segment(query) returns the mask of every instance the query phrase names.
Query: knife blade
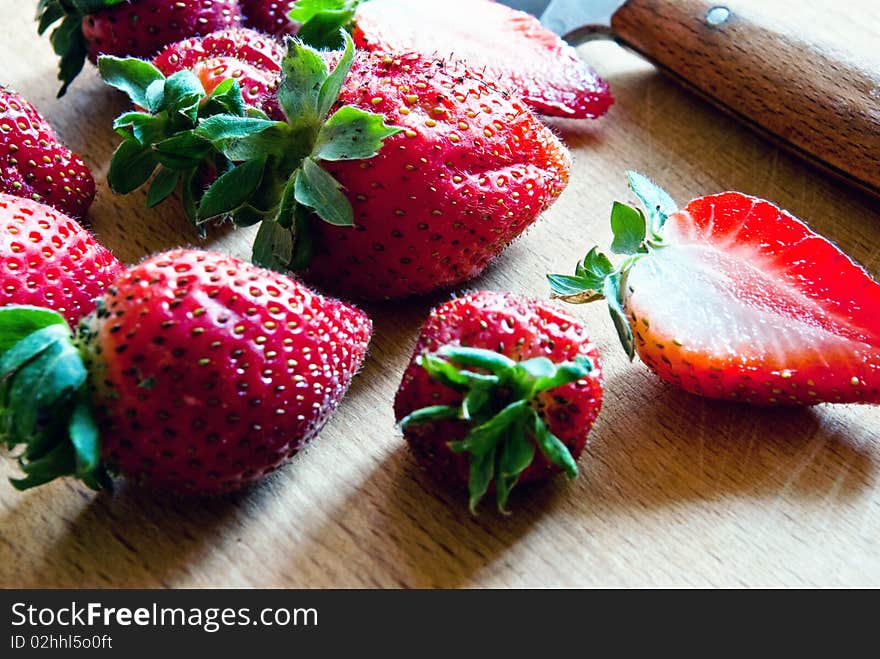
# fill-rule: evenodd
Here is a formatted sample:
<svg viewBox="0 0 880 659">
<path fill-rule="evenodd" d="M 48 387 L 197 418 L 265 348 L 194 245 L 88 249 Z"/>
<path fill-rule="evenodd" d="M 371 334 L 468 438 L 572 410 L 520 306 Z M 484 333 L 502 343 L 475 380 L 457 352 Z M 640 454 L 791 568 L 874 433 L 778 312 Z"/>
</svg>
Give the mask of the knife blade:
<svg viewBox="0 0 880 659">
<path fill-rule="evenodd" d="M 574 45 L 590 39 L 606 37 L 610 32 L 611 20 L 614 13 L 624 4 L 624 0 L 549 0 L 537 4 L 544 5 L 542 14 L 534 14 L 539 17 L 543 25 Z M 511 5 L 531 3 L 511 1 Z"/>
<path fill-rule="evenodd" d="M 511 7 L 532 10 L 545 26 L 574 45 L 596 38 L 610 38 L 642 56 L 689 89 L 770 140 L 826 172 L 880 198 L 880 51 L 875 44 L 880 35 L 880 3 L 858 2 L 847 34 L 821 29 L 824 18 L 841 8 L 836 0 L 806 0 L 795 3 L 752 0 L 500 0 Z"/>
</svg>

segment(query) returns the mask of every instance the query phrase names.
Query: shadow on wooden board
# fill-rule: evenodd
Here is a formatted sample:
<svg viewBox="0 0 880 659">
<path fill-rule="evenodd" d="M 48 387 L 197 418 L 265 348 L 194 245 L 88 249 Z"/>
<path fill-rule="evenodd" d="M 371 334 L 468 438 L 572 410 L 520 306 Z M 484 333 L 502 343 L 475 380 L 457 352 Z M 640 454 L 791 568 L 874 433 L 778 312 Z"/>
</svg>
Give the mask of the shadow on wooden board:
<svg viewBox="0 0 880 659">
<path fill-rule="evenodd" d="M 94 494 L 78 483 L 64 481 L 53 485 L 53 496 L 81 499 L 83 504 L 69 517 L 65 517 L 64 532 L 53 534 L 51 542 L 40 548 L 40 554 L 18 562 L 29 567 L 4 580 L 4 587 L 33 588 L 55 587 L 142 588 L 167 587 L 186 573 L 188 565 L 197 564 L 201 555 L 210 553 L 226 522 L 238 515 L 243 495 L 200 501 L 192 501 L 148 493 L 119 481 L 116 492 Z M 17 506 L 0 514 L 0 528 L 9 533 L 15 529 L 14 517 L 24 517 L 30 520 L 26 528 L 33 526 L 33 520 L 47 516 L 47 524 L 57 525 L 59 511 L 45 508 L 47 498 L 23 494 L 17 501 Z M 0 556 L 4 562 L 17 560 L 15 556 L 5 556 L 12 545 L 0 541 Z M 223 584 L 223 575 L 217 575 L 218 586 Z"/>
<path fill-rule="evenodd" d="M 300 557 L 325 548 L 326 538 L 372 515 L 375 532 L 363 542 L 342 542 L 335 546 L 342 564 L 366 571 L 358 578 L 374 581 L 375 586 L 468 587 L 480 571 L 508 574 L 517 570 L 511 552 L 545 516 L 559 516 L 589 533 L 590 526 L 624 515 L 637 515 L 659 508 L 728 497 L 772 501 L 778 498 L 847 501 L 874 486 L 880 454 L 870 442 L 860 442 L 859 432 L 824 420 L 825 409 L 758 409 L 736 404 L 699 399 L 661 384 L 644 387 L 644 397 L 634 395 L 633 406 L 616 417 L 604 417 L 593 432 L 588 452 L 580 459 L 581 477 L 571 484 L 561 476 L 542 486 L 523 488 L 512 496 L 509 517 L 495 513 L 491 500 L 483 503 L 476 518 L 468 513 L 465 492 L 449 492 L 420 469 L 404 446 L 392 453 L 377 471 L 391 475 L 392 486 L 382 488 L 386 498 L 376 503 L 357 493 L 329 512 L 327 527 L 314 532 L 315 543 L 296 550 Z M 690 432 L 681 432 L 681 420 L 669 421 L 677 415 L 694 420 Z M 567 557 L 551 556 L 541 557 L 548 562 Z M 376 572 L 376 556 L 381 557 L 381 572 Z M 351 576 L 339 574 L 343 586 Z M 573 585 L 560 580 L 552 586 Z"/>
<path fill-rule="evenodd" d="M 468 513 L 465 493 L 448 491 L 420 470 L 403 444 L 361 480 L 363 488 L 384 479 L 378 501 L 358 490 L 322 514 L 326 522 L 289 548 L 276 548 L 274 555 L 283 562 L 271 571 L 284 576 L 279 584 L 261 583 L 261 575 L 253 575 L 259 585 L 344 587 L 366 582 L 379 587 L 467 587 L 479 571 L 516 568 L 511 552 L 545 516 L 559 516 L 589 534 L 592 524 L 686 502 L 732 497 L 771 501 L 777 497 L 846 500 L 875 485 L 879 454 L 872 444 L 861 441 L 858 429 L 825 420 L 827 409 L 760 409 L 699 399 L 660 384 L 641 387 L 641 395 L 635 395 L 631 378 L 617 389 L 633 395 L 633 404 L 614 415 L 602 417 L 580 462 L 581 477 L 570 484 L 561 476 L 542 486 L 523 488 L 513 496 L 508 517 L 495 512 L 491 501 L 486 501 L 475 518 Z M 95 495 L 68 481 L 54 485 L 53 497 L 82 497 L 82 504 L 38 557 L 30 557 L 28 569 L 14 574 L 5 585 L 21 587 L 74 586 L 150 587 L 174 584 L 207 557 L 237 517 L 258 515 L 276 484 L 271 482 L 239 495 L 207 501 L 191 501 L 151 495 L 124 485 L 114 494 Z M 45 508 L 46 499 L 24 494 L 0 514 L 0 536 L 15 532 L 17 519 L 27 519 L 26 529 L 42 517 L 54 518 L 59 512 Z M 334 552 L 342 572 L 325 575 L 322 584 L 303 583 L 296 570 L 300 560 L 328 549 Z M 10 568 L 20 562 L 11 552 L 12 542 L 0 540 L 0 564 Z M 345 531 L 366 521 L 370 530 L 355 537 Z M 677 415 L 692 419 L 691 432 L 682 431 Z M 216 586 L 225 583 L 225 574 L 217 574 Z"/>
</svg>

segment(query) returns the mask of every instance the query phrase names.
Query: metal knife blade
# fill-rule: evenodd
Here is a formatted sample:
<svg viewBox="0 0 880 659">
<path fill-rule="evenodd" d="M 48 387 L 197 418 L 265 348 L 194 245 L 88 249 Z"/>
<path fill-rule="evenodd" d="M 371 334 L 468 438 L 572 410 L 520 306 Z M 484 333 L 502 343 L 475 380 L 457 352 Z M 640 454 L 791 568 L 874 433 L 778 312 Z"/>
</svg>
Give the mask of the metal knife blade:
<svg viewBox="0 0 880 659">
<path fill-rule="evenodd" d="M 500 0 L 501 4 L 504 4 L 518 10 L 524 11 L 538 17 L 540 17 L 551 3 L 551 0 Z"/>
<path fill-rule="evenodd" d="M 610 33 L 611 17 L 618 8 L 624 4 L 624 0 L 499 0 L 504 4 L 516 9 L 528 12 L 539 17 L 544 26 L 573 44 L 596 38 L 607 38 Z"/>
</svg>

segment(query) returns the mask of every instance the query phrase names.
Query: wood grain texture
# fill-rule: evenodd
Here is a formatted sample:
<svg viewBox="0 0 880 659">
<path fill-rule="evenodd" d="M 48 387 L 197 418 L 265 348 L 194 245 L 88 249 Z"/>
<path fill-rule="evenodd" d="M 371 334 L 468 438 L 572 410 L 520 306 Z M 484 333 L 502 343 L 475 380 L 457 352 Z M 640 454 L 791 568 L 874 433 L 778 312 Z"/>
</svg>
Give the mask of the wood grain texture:
<svg viewBox="0 0 880 659">
<path fill-rule="evenodd" d="M 606 363 L 607 399 L 574 483 L 558 480 L 512 499 L 513 516 L 502 518 L 487 508 L 476 519 L 467 514 L 465 494 L 446 492 L 420 474 L 394 426 L 391 400 L 423 317 L 442 294 L 402 305 L 369 307 L 377 329 L 369 360 L 339 411 L 312 446 L 264 484 L 235 498 L 204 502 L 144 498 L 123 485 L 115 493 L 96 495 L 69 480 L 20 495 L 4 482 L 16 470 L 13 461 L 0 458 L 0 586 L 193 587 L 218 586 L 373 586 L 450 587 L 680 585 L 880 585 L 880 409 L 852 406 L 773 411 L 697 399 L 658 382 L 643 365 L 626 361 L 605 310 L 599 304 L 573 310 L 592 330 Z M 592 43 L 581 51 L 610 81 L 618 101 L 603 121 L 554 123 L 573 151 L 576 162 L 571 184 L 558 203 L 473 286 L 547 296 L 544 272 L 570 269 L 590 244 L 609 242 L 608 215 L 612 200 L 635 201 L 625 186 L 626 167 L 649 172 L 679 200 L 730 188 L 775 200 L 825 234 L 877 275 L 880 271 L 880 211 L 875 202 L 829 180 L 745 130 L 612 43 Z M 95 233 L 123 259 L 133 262 L 153 250 L 198 242 L 175 203 L 147 212 L 141 192 L 125 199 L 112 196 L 104 181 L 115 138 L 109 122 L 126 104 L 88 69 L 63 100 L 55 100 L 54 60 L 48 43 L 34 37 L 30 4 L 0 0 L 8 14 L 0 47 L 1 77 L 40 107 L 93 169 L 101 185 L 91 216 Z M 246 258 L 253 232 L 214 231 L 205 244 Z"/>
<path fill-rule="evenodd" d="M 880 48 L 880 3 L 867 1 L 836 3 L 828 1 L 765 0 L 629 0 L 612 18 L 612 28 L 617 38 L 752 127 L 774 137 L 785 148 L 825 164 L 829 172 L 856 180 L 880 199 Z"/>
</svg>

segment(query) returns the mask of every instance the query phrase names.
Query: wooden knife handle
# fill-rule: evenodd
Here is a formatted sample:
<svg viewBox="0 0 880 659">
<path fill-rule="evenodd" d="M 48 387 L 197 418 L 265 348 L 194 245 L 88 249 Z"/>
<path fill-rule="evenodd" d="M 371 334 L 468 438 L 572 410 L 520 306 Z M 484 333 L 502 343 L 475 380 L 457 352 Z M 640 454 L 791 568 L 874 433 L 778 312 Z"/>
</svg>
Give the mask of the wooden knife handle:
<svg viewBox="0 0 880 659">
<path fill-rule="evenodd" d="M 822 33 L 821 12 L 802 11 L 809 2 L 758 2 L 754 0 L 628 0 L 612 17 L 612 30 L 616 38 L 720 107 L 783 146 L 880 197 L 880 12 L 864 12 L 838 1 L 825 3 L 825 16 L 852 11 L 850 30 L 832 41 L 833 31 Z"/>
</svg>

